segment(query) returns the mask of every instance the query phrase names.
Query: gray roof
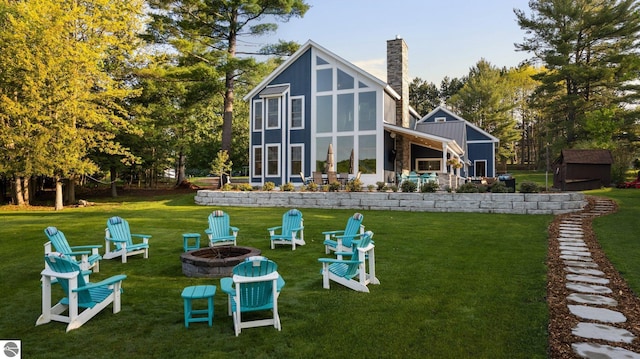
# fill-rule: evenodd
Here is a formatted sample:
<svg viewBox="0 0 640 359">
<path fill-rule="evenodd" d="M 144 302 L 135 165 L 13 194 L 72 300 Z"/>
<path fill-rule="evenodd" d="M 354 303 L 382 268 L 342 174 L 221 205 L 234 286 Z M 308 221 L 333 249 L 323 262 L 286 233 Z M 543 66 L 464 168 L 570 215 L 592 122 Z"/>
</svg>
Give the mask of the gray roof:
<svg viewBox="0 0 640 359">
<path fill-rule="evenodd" d="M 454 140 L 464 149 L 466 148 L 466 126 L 464 121 L 449 121 L 445 122 L 420 122 L 416 124 L 416 131 L 430 134 Z"/>
</svg>

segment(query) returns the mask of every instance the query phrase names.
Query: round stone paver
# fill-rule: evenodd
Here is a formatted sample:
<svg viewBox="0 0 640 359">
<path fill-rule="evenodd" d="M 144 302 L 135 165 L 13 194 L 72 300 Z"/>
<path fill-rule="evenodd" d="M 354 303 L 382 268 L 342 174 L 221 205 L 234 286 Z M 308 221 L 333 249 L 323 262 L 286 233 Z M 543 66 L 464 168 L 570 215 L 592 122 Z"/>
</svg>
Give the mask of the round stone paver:
<svg viewBox="0 0 640 359">
<path fill-rule="evenodd" d="M 622 313 L 608 309 L 592 307 L 583 305 L 568 305 L 570 312 L 578 317 L 588 320 L 594 320 L 605 323 L 621 323 L 626 321 L 626 317 Z"/>
<path fill-rule="evenodd" d="M 621 348 L 607 345 L 603 345 L 592 343 L 575 343 L 571 345 L 575 352 L 582 357 L 587 358 L 616 359 L 640 359 L 640 354 Z"/>
<path fill-rule="evenodd" d="M 631 343 L 636 337 L 630 332 L 624 329 L 602 324 L 590 323 L 578 323 L 577 326 L 572 329 L 572 334 L 585 338 L 607 340 L 607 341 Z"/>
<path fill-rule="evenodd" d="M 595 285 L 596 284 L 579 283 L 567 282 L 565 286 L 567 289 L 578 292 L 587 293 L 607 294 L 612 293 L 611 289 L 605 286 Z"/>
<path fill-rule="evenodd" d="M 599 295 L 579 293 L 572 293 L 566 298 L 569 300 L 575 302 L 584 304 L 601 305 L 611 306 L 614 307 L 618 305 L 618 302 L 614 299 L 605 296 Z"/>
</svg>

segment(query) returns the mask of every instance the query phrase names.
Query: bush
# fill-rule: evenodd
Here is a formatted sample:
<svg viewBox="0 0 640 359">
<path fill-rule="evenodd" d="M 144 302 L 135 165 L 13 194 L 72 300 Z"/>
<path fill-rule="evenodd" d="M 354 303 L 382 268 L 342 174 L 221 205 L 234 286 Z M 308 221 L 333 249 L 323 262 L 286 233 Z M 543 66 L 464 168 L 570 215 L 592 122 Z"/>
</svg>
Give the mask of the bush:
<svg viewBox="0 0 640 359">
<path fill-rule="evenodd" d="M 377 183 L 376 181 L 377 189 L 377 190 L 383 192 L 387 190 L 388 189 L 385 182 L 379 181 Z"/>
<path fill-rule="evenodd" d="M 510 192 L 510 188 L 508 188 L 504 182 L 500 181 L 498 181 L 493 184 L 490 189 L 491 193 L 506 193 Z"/>
<path fill-rule="evenodd" d="M 329 184 L 329 191 L 331 192 L 335 192 L 339 191 L 341 186 L 340 182 L 336 181 L 335 181 Z"/>
<path fill-rule="evenodd" d="M 402 192 L 416 192 L 417 188 L 417 183 L 410 181 L 406 180 L 402 182 L 401 187 Z"/>
<path fill-rule="evenodd" d="M 345 187 L 345 190 L 349 192 L 360 192 L 362 189 L 362 181 L 358 179 L 354 179 L 349 181 L 348 181 Z"/>
<path fill-rule="evenodd" d="M 318 184 L 317 184 L 314 182 L 310 182 L 310 183 L 306 185 L 306 191 L 313 192 L 319 191 L 318 190 Z"/>
<path fill-rule="evenodd" d="M 222 186 L 221 190 L 224 191 L 232 191 L 234 189 L 233 185 L 230 184 L 230 183 L 226 183 Z"/>
<path fill-rule="evenodd" d="M 248 183 L 239 183 L 241 184 L 237 184 L 237 189 L 240 191 L 252 191 L 255 189 Z"/>
<path fill-rule="evenodd" d="M 480 192 L 478 186 L 477 187 L 474 183 L 468 182 L 467 182 L 458 187 L 456 191 L 458 193 L 476 193 Z"/>
<path fill-rule="evenodd" d="M 423 193 L 432 193 L 436 192 L 439 188 L 439 184 L 436 182 L 429 181 L 421 185 L 420 191 Z"/>
<path fill-rule="evenodd" d="M 263 186 L 263 190 L 266 191 L 271 191 L 275 189 L 275 183 L 273 182 L 265 182 L 265 184 Z"/>
<path fill-rule="evenodd" d="M 293 183 L 289 182 L 284 184 L 281 186 L 281 191 L 283 191 L 290 192 L 295 191 L 295 187 Z"/>
<path fill-rule="evenodd" d="M 392 185 L 388 188 L 391 189 L 392 192 L 397 192 L 398 190 L 398 186 L 396 185 Z"/>
<path fill-rule="evenodd" d="M 538 193 L 540 189 L 539 188 L 537 184 L 533 182 L 523 182 L 520 186 L 520 192 L 523 193 Z"/>
</svg>

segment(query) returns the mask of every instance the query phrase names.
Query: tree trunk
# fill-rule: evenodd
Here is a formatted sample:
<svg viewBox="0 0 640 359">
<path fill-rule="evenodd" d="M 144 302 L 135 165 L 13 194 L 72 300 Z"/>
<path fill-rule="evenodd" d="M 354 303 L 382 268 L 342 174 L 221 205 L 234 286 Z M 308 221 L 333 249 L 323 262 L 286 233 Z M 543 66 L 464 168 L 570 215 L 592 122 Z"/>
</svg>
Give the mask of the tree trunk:
<svg viewBox="0 0 640 359">
<path fill-rule="evenodd" d="M 14 186 L 13 184 L 14 192 L 14 203 L 18 205 L 19 206 L 23 206 L 25 205 L 24 196 L 24 192 L 22 186 L 23 182 L 21 177 L 15 177 L 14 180 Z"/>
<path fill-rule="evenodd" d="M 113 166 L 111 167 L 110 168 L 110 173 L 111 193 L 111 197 L 113 197 L 114 198 L 118 196 L 117 193 L 116 180 L 117 176 L 117 172 L 115 167 Z"/>
<path fill-rule="evenodd" d="M 63 203 L 63 186 L 62 181 L 59 177 L 55 177 L 55 201 L 54 210 L 58 211 L 63 209 L 64 208 Z"/>
<path fill-rule="evenodd" d="M 178 161 L 176 171 L 176 185 L 180 185 L 186 178 L 185 172 L 186 170 L 185 160 L 185 156 L 183 152 L 181 151 L 180 150 L 178 157 Z"/>
<path fill-rule="evenodd" d="M 67 204 L 75 204 L 76 202 L 75 187 L 75 177 L 71 176 L 68 181 L 67 196 L 67 200 L 68 200 Z"/>
<path fill-rule="evenodd" d="M 23 177 L 22 179 L 22 183 L 23 199 L 24 205 L 29 205 L 31 201 L 31 192 L 30 190 L 31 176 L 27 177 Z"/>
<path fill-rule="evenodd" d="M 225 150 L 231 154 L 232 136 L 233 110 L 234 98 L 235 72 L 233 69 L 227 69 L 225 76 L 225 87 L 226 89 L 224 97 L 224 108 L 222 134 L 221 150 Z M 237 33 L 231 30 L 228 40 L 228 47 L 227 54 L 230 59 L 234 58 L 236 54 Z M 237 9 L 233 11 L 232 18 L 229 28 L 232 29 L 237 28 L 238 14 Z"/>
</svg>

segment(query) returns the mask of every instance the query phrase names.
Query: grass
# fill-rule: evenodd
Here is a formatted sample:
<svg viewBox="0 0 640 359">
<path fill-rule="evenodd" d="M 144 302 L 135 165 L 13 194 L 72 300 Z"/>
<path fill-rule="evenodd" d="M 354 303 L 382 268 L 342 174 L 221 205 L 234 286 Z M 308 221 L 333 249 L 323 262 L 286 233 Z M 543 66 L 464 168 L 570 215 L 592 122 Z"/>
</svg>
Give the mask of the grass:
<svg viewBox="0 0 640 359">
<path fill-rule="evenodd" d="M 208 214 L 213 208 L 194 205 L 192 195 L 168 195 L 143 200 L 131 197 L 119 197 L 117 202 L 104 200 L 89 208 L 68 208 L 63 211 L 35 210 L 28 211 L 1 209 L 0 241 L 2 245 L 0 293 L 0 339 L 21 339 L 24 357 L 68 358 L 73 357 L 181 358 L 364 357 L 397 358 L 545 358 L 547 353 L 547 323 L 545 263 L 547 247 L 547 228 L 552 216 L 377 211 L 363 211 L 365 225 L 375 233 L 378 286 L 370 286 L 371 293 L 357 293 L 334 283 L 330 290 L 323 289 L 317 258 L 324 256 L 321 231 L 342 228 L 354 210 L 303 209 L 307 245 L 294 251 L 283 247 L 270 250 L 266 228 L 280 223 L 284 208 L 224 208 L 230 215 L 232 225 L 240 227 L 239 243 L 259 248 L 279 265 L 279 270 L 287 283 L 279 299 L 283 330 L 279 332 L 269 327 L 245 329 L 236 339 L 231 318 L 226 315 L 226 297 L 220 291 L 216 294 L 214 326 L 194 322 L 189 329 L 184 328 L 181 292 L 185 286 L 208 283 L 219 286 L 219 280 L 188 278 L 183 275 L 179 258 L 182 248 L 181 232 L 203 232 Z M 132 257 L 126 265 L 116 260 L 102 260 L 100 273 L 91 275 L 94 281 L 116 274 L 126 273 L 121 312 L 115 315 L 107 309 L 80 328 L 65 334 L 65 324 L 56 322 L 34 327 L 41 308 L 40 272 L 43 267 L 44 227 L 53 225 L 62 230 L 72 245 L 103 243 L 105 220 L 114 214 L 127 218 L 134 232 L 152 234 L 150 258 Z"/>
</svg>

